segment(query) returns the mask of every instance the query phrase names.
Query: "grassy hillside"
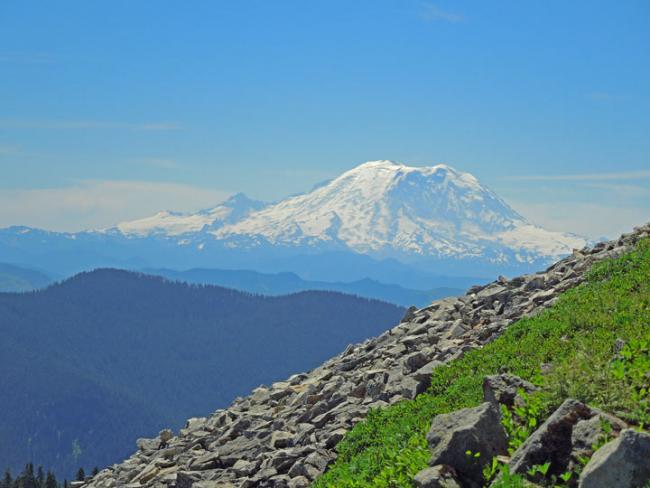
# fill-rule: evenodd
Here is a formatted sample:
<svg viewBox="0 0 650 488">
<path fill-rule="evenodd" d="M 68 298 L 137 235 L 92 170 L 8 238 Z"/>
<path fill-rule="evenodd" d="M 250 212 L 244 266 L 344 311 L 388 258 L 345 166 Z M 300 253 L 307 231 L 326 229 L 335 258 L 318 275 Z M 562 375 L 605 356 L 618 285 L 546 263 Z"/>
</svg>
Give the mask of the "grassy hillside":
<svg viewBox="0 0 650 488">
<path fill-rule="evenodd" d="M 600 263 L 593 267 L 586 283 L 563 294 L 553 307 L 533 318 L 523 319 L 512 326 L 498 339 L 482 349 L 470 352 L 461 359 L 435 370 L 430 390 L 412 401 L 404 401 L 383 410 L 371 412 L 367 419 L 357 424 L 338 446 L 339 458 L 333 467 L 315 483 L 315 487 L 411 487 L 414 475 L 426 467 L 429 457 L 425 436 L 433 416 L 462 408 L 476 406 L 482 402 L 482 380 L 487 375 L 502 372 L 511 372 L 542 387 L 541 404 L 535 414 L 542 418 L 566 397 L 572 397 L 611 412 L 640 427 L 650 426 L 650 408 L 647 373 L 650 369 L 650 239 L 639 243 L 634 251 L 621 258 Z M 618 338 L 627 342 L 620 355 L 616 356 L 615 345 Z M 550 364 L 550 372 L 542 374 L 541 364 Z"/>
</svg>

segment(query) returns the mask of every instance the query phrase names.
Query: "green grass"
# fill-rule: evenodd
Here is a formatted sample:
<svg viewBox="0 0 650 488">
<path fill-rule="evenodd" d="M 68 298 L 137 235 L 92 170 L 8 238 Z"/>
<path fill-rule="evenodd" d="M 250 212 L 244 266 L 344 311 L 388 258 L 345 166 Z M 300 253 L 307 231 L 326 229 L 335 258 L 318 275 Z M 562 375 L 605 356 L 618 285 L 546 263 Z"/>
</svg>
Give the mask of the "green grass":
<svg viewBox="0 0 650 488">
<path fill-rule="evenodd" d="M 426 467 L 430 456 L 425 437 L 433 416 L 462 408 L 476 406 L 482 402 L 482 382 L 486 375 L 507 371 L 543 387 L 545 400 L 543 416 L 569 396 L 611 412 L 640 427 L 650 425 L 650 410 L 647 373 L 650 369 L 650 239 L 642 240 L 628 255 L 595 265 L 589 273 L 586 283 L 563 294 L 553 307 L 535 317 L 521 320 L 514 324 L 497 340 L 481 349 L 469 352 L 464 357 L 434 371 L 430 391 L 411 401 L 404 401 L 382 410 L 371 411 L 365 420 L 357 424 L 337 447 L 339 456 L 335 464 L 313 484 L 316 488 L 333 487 L 411 487 L 414 475 Z M 616 357 L 614 347 L 617 337 L 627 341 L 626 348 Z M 539 368 L 542 363 L 552 363 L 551 373 L 542 376 Z"/>
</svg>

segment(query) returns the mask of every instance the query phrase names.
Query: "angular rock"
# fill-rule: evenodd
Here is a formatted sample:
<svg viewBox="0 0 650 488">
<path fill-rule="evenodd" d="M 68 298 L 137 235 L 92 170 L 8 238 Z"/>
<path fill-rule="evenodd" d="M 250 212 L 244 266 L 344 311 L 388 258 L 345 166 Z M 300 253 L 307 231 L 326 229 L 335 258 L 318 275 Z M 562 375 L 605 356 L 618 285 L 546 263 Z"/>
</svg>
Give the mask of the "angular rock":
<svg viewBox="0 0 650 488">
<path fill-rule="evenodd" d="M 605 434 L 603 423 L 606 422 L 611 430 L 611 435 L 618 435 L 623 429 L 627 428 L 626 423 L 619 419 L 608 414 L 600 413 L 592 418 L 578 421 L 572 431 L 571 441 L 572 445 L 572 456 L 577 459 L 579 457 L 591 457 L 593 450 L 592 446 L 599 442 Z"/>
<path fill-rule="evenodd" d="M 630 429 L 622 430 L 619 437 L 601 447 L 592 457 L 581 473 L 579 484 L 579 488 L 630 488 L 645 487 L 650 480 L 650 434 L 638 432 Z"/>
<path fill-rule="evenodd" d="M 208 452 L 194 459 L 190 466 L 194 470 L 201 471 L 218 468 L 222 466 L 218 453 L 212 452 Z"/>
<path fill-rule="evenodd" d="M 270 442 L 272 447 L 277 448 L 284 448 L 289 447 L 293 445 L 293 439 L 294 435 L 288 432 L 276 431 L 272 433 Z"/>
<path fill-rule="evenodd" d="M 487 402 L 477 407 L 464 409 L 447 414 L 437 415 L 433 420 L 427 438 L 432 454 L 430 465 L 448 465 L 455 469 L 463 486 L 480 486 L 483 481 L 482 469 L 494 456 L 507 454 L 507 435 L 501 423 L 499 410 L 493 405 Z M 477 458 L 476 453 L 481 453 Z"/>
<path fill-rule="evenodd" d="M 428 360 L 427 356 L 422 352 L 418 351 L 410 354 L 405 357 L 403 361 L 403 370 L 404 374 L 408 374 L 418 369 L 427 364 Z"/>
<path fill-rule="evenodd" d="M 414 378 L 419 381 L 430 381 L 434 369 L 444 364 L 444 363 L 438 360 L 433 360 L 420 368 L 411 375 Z"/>
<path fill-rule="evenodd" d="M 457 475 L 455 471 L 452 467 L 444 465 L 436 465 L 438 466 L 431 467 L 419 472 L 413 480 L 415 488 L 462 488 L 457 478 Z"/>
<path fill-rule="evenodd" d="M 539 389 L 532 384 L 516 376 L 508 374 L 500 374 L 485 377 L 483 384 L 484 401 L 494 404 L 498 407 L 501 404 L 511 407 L 515 405 L 519 390 L 522 390 L 527 394 Z"/>
<path fill-rule="evenodd" d="M 306 488 L 310 485 L 309 479 L 303 476 L 296 476 L 298 477 L 291 478 L 291 479 L 288 484 L 288 488 Z"/>
<path fill-rule="evenodd" d="M 148 451 L 158 449 L 160 443 L 160 439 L 139 438 L 136 442 L 137 447 L 141 451 Z"/>
<path fill-rule="evenodd" d="M 582 455 L 586 443 L 593 434 L 588 433 L 597 424 L 593 419 L 609 419 L 615 431 L 625 425 L 622 421 L 590 407 L 574 399 L 567 399 L 558 408 L 513 454 L 509 464 L 510 472 L 524 474 L 533 466 L 551 462 L 548 475 L 559 475 L 567 471 L 577 468 L 576 459 L 578 455 Z M 587 433 L 581 430 L 585 429 Z"/>
</svg>

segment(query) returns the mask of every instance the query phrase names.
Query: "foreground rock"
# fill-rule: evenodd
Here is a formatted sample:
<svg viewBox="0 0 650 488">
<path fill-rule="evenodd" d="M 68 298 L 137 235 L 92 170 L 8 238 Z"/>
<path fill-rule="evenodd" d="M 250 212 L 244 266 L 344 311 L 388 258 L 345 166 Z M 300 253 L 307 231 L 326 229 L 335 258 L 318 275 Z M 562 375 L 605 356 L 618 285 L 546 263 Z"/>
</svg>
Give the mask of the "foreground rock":
<svg viewBox="0 0 650 488">
<path fill-rule="evenodd" d="M 628 429 L 623 431 L 619 437 L 603 446 L 595 453 L 582 472 L 579 483 L 579 488 L 608 488 L 613 487 L 628 488 L 645 487 L 650 480 L 650 435 Z"/>
<path fill-rule="evenodd" d="M 483 467 L 491 461 L 494 456 L 507 454 L 508 441 L 506 433 L 500 421 L 500 414 L 498 408 L 493 404 L 487 402 L 477 407 L 459 410 L 448 414 L 438 415 L 434 418 L 427 436 L 427 441 L 432 452 L 431 465 L 444 465 L 453 466 L 464 486 L 473 487 L 479 487 L 483 485 Z"/>
<path fill-rule="evenodd" d="M 493 404 L 498 407 L 504 405 L 510 408 L 516 405 L 520 406 L 522 402 L 519 392 L 522 391 L 529 394 L 539 389 L 534 385 L 516 376 L 508 374 L 494 375 L 488 376 L 484 379 L 483 386 L 484 397 L 485 401 Z"/>
<path fill-rule="evenodd" d="M 602 423 L 606 422 L 611 426 L 613 435 L 617 435 L 627 425 L 622 421 L 573 399 L 567 399 L 513 454 L 509 465 L 511 473 L 526 474 L 531 467 L 551 462 L 548 474 L 558 476 L 567 471 L 576 471 L 579 467 L 579 457 L 593 454 L 590 450 L 592 445 L 596 443 L 603 434 Z"/>
<path fill-rule="evenodd" d="M 617 240 L 577 252 L 540 273 L 508 280 L 500 279 L 488 285 L 472 287 L 463 297 L 444 299 L 409 314 L 406 320 L 380 336 L 347 348 L 344 352 L 310 372 L 298 374 L 269 386 L 259 386 L 249 397 L 236 399 L 229 408 L 217 411 L 205 418 L 190 419 L 184 429 L 163 446 L 150 442 L 140 442 L 136 453 L 124 462 L 101 471 L 87 486 L 100 488 L 139 487 L 174 488 L 304 486 L 323 473 L 336 458 L 335 446 L 347 432 L 373 408 L 381 408 L 406 398 L 412 398 L 426 389 L 433 369 L 495 339 L 514 321 L 551 305 L 560 293 L 581 283 L 585 272 L 596 261 L 625 254 L 642 237 L 650 235 L 650 227 L 646 226 Z"/>
<path fill-rule="evenodd" d="M 414 486 L 417 488 L 462 488 L 458 480 L 456 471 L 452 467 L 444 465 L 438 465 L 424 470 L 417 474 L 414 479 Z"/>
</svg>

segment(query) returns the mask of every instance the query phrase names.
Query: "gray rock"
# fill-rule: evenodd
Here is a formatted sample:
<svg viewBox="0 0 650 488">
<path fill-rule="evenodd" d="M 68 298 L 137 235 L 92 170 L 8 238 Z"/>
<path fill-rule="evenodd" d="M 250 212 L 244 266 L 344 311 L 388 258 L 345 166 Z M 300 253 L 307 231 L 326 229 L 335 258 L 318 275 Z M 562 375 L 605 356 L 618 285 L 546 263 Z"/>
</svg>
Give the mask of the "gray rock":
<svg viewBox="0 0 650 488">
<path fill-rule="evenodd" d="M 311 453 L 306 457 L 305 461 L 320 470 L 320 472 L 324 472 L 331 462 L 335 461 L 336 455 L 333 453 L 322 449 Z"/>
<path fill-rule="evenodd" d="M 413 306 L 411 306 L 406 310 L 405 314 L 401 320 L 401 322 L 409 322 L 411 321 L 416 317 L 417 307 Z"/>
<path fill-rule="evenodd" d="M 260 464 L 258 461 L 250 461 L 243 459 L 238 459 L 232 467 L 233 472 L 239 476 L 248 476 L 252 474 L 256 471 Z"/>
<path fill-rule="evenodd" d="M 464 409 L 447 414 L 437 415 L 433 420 L 427 438 L 432 454 L 430 465 L 448 465 L 454 468 L 464 486 L 481 486 L 483 479 L 482 469 L 484 465 L 488 464 L 494 456 L 507 454 L 507 435 L 500 421 L 500 413 L 494 405 L 486 402 L 478 407 Z M 480 452 L 479 458 L 473 455 Z M 468 456 L 467 451 L 473 453 Z"/>
<path fill-rule="evenodd" d="M 399 382 L 398 387 L 395 391 L 400 395 L 408 399 L 414 399 L 418 395 L 426 391 L 427 388 L 430 383 L 430 379 L 418 380 L 410 376 L 405 377 Z"/>
<path fill-rule="evenodd" d="M 298 477 L 291 478 L 291 479 L 288 484 L 288 488 L 305 488 L 309 486 L 310 482 L 306 477 L 302 476 L 296 476 Z"/>
<path fill-rule="evenodd" d="M 305 478 L 309 480 L 313 480 L 323 472 L 318 468 L 308 463 L 304 460 L 298 460 L 290 469 L 287 474 L 292 478 L 301 477 Z"/>
<path fill-rule="evenodd" d="M 347 430 L 342 428 L 338 428 L 330 432 L 325 435 L 326 440 L 325 443 L 325 447 L 328 449 L 333 449 L 343 438 L 347 432 Z"/>
<path fill-rule="evenodd" d="M 141 451 L 149 451 L 153 450 L 158 449 L 160 443 L 160 439 L 139 438 L 136 442 L 137 448 Z"/>
<path fill-rule="evenodd" d="M 444 363 L 438 360 L 433 360 L 420 368 L 411 375 L 417 380 L 420 381 L 425 381 L 430 380 L 434 369 L 444 364 Z"/>
<path fill-rule="evenodd" d="M 606 444 L 597 451 L 582 471 L 579 482 L 579 488 L 642 488 L 650 481 L 650 434 L 627 429 L 622 431 L 618 438 Z"/>
<path fill-rule="evenodd" d="M 168 429 L 163 429 L 163 430 L 159 432 L 158 438 L 159 438 L 161 442 L 165 442 L 165 443 L 169 441 L 173 438 L 173 434 L 172 430 Z"/>
<path fill-rule="evenodd" d="M 436 465 L 438 466 L 431 467 L 419 472 L 415 477 L 413 481 L 416 488 L 461 488 L 455 471 L 452 467 L 443 465 Z"/>
<path fill-rule="evenodd" d="M 200 478 L 197 474 L 188 472 L 178 472 L 176 480 L 175 488 L 192 488 L 194 483 L 200 479 Z"/>
<path fill-rule="evenodd" d="M 509 464 L 510 472 L 524 474 L 533 466 L 551 462 L 549 474 L 561 475 L 572 467 L 572 458 L 573 448 L 572 441 L 573 429 L 580 421 L 590 419 L 599 414 L 599 412 L 574 399 L 567 399 L 513 454 Z"/>
<path fill-rule="evenodd" d="M 427 364 L 428 360 L 427 356 L 423 352 L 419 351 L 410 354 L 405 357 L 403 361 L 403 370 L 404 374 L 408 374 L 418 369 Z"/>
<path fill-rule="evenodd" d="M 213 469 L 221 467 L 221 462 L 218 453 L 208 452 L 196 458 L 192 461 L 190 465 L 191 469 L 199 471 Z"/>
<path fill-rule="evenodd" d="M 599 442 L 605 434 L 603 424 L 606 422 L 611 430 L 613 435 L 618 435 L 623 429 L 627 428 L 626 423 L 619 419 L 608 414 L 603 413 L 595 409 L 592 409 L 599 414 L 589 419 L 578 421 L 572 431 L 571 441 L 572 447 L 572 455 L 575 459 L 577 456 L 586 457 L 590 457 L 593 453 L 592 446 Z"/>
<path fill-rule="evenodd" d="M 501 404 L 511 407 L 516 403 L 516 399 L 520 390 L 529 393 L 539 389 L 532 384 L 516 376 L 508 374 L 499 374 L 485 377 L 483 384 L 484 401 L 494 404 L 498 407 Z"/>
<path fill-rule="evenodd" d="M 468 329 L 468 327 L 462 323 L 462 320 L 458 319 L 450 326 L 444 335 L 444 337 L 453 339 L 461 337 Z"/>
<path fill-rule="evenodd" d="M 288 432 L 276 431 L 271 434 L 271 440 L 270 442 L 272 447 L 277 448 L 284 448 L 289 447 L 293 445 L 293 439 L 294 435 Z"/>
</svg>

